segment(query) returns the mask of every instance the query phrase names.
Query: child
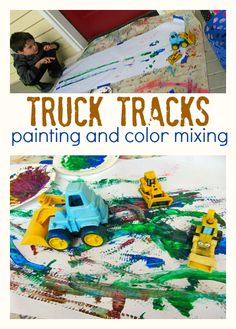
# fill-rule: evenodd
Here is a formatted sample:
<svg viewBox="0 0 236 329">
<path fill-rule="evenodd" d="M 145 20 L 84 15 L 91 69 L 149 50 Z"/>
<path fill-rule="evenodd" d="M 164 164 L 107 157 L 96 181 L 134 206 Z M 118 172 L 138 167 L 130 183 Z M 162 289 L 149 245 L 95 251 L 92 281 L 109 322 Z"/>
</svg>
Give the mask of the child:
<svg viewBox="0 0 236 329">
<path fill-rule="evenodd" d="M 14 53 L 12 54 L 14 61 L 14 66 L 16 69 L 21 81 L 27 86 L 35 86 L 43 92 L 47 92 L 53 87 L 53 83 L 45 83 L 39 81 L 47 70 L 50 76 L 55 79 L 61 76 L 63 70 L 56 57 L 56 52 L 59 48 L 59 44 L 55 42 L 53 43 L 46 43 L 48 42 L 41 43 L 35 42 L 34 37 L 30 33 L 24 32 L 16 32 L 11 35 L 10 42 L 10 46 Z"/>
</svg>

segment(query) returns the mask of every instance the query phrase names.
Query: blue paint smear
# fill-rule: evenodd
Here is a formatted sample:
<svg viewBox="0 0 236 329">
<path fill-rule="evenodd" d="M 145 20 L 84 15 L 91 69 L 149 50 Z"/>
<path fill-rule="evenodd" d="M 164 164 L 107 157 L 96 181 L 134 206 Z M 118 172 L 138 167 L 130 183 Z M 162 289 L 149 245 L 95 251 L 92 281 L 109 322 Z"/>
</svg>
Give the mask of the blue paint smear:
<svg viewBox="0 0 236 329">
<path fill-rule="evenodd" d="M 146 262 L 146 266 L 149 268 L 157 268 L 165 264 L 165 261 L 163 259 L 155 257 L 152 257 L 140 255 L 135 255 L 127 254 L 129 255 L 125 255 L 125 256 L 129 262 L 133 263 L 137 261 L 141 260 L 145 262 Z"/>
<path fill-rule="evenodd" d="M 59 86 L 55 89 L 57 90 L 61 89 L 72 84 L 74 84 L 81 81 L 88 79 L 93 77 L 104 73 L 110 71 L 116 70 L 117 68 L 115 67 L 110 69 L 109 69 L 95 73 L 91 75 L 86 76 L 77 80 L 71 82 L 63 85 L 61 86 Z M 61 81 L 62 84 L 65 81 Z"/>
<path fill-rule="evenodd" d="M 169 90 L 169 93 L 175 93 L 174 89 L 170 89 L 172 90 Z"/>
<path fill-rule="evenodd" d="M 173 15 L 173 19 L 177 19 L 184 20 L 183 16 Z"/>
<path fill-rule="evenodd" d="M 181 61 L 181 64 L 183 64 L 187 62 L 189 55 L 188 57 L 187 53 Z"/>
<path fill-rule="evenodd" d="M 147 62 L 151 59 L 145 59 L 140 62 Z"/>
<path fill-rule="evenodd" d="M 128 40 L 124 40 L 122 41 L 117 43 L 117 45 L 121 45 L 122 44 L 126 41 Z"/>
<path fill-rule="evenodd" d="M 50 165 L 53 164 L 53 160 L 43 160 L 38 163 L 42 164 L 46 164 Z"/>
<path fill-rule="evenodd" d="M 150 56 L 151 57 L 153 57 L 159 55 L 160 53 L 165 51 L 165 48 L 160 49 L 153 52 Z"/>
<path fill-rule="evenodd" d="M 160 42 L 157 40 L 155 41 L 148 45 L 151 47 L 156 45 Z"/>
<path fill-rule="evenodd" d="M 40 271 L 48 271 L 49 269 L 47 266 L 36 264 L 29 261 L 25 258 L 15 246 L 13 242 L 13 237 L 11 237 L 10 244 L 10 257 L 15 264 L 22 267 L 26 266 L 33 270 Z"/>
<path fill-rule="evenodd" d="M 225 256 L 226 252 L 226 237 L 223 237 L 219 245 L 216 247 L 215 254 L 224 254 Z"/>
<path fill-rule="evenodd" d="M 107 243 L 110 245 L 118 243 L 114 240 L 112 240 Z"/>
<path fill-rule="evenodd" d="M 110 83 L 105 83 L 107 84 L 103 84 L 96 87 L 98 88 L 102 88 L 103 87 L 110 86 L 112 84 Z"/>
<path fill-rule="evenodd" d="M 85 156 L 86 158 L 86 162 L 87 160 L 88 166 L 85 168 L 91 168 L 91 167 L 95 168 L 103 163 L 104 163 L 105 159 L 108 156 L 104 155 L 100 155 L 102 156 Z"/>
<path fill-rule="evenodd" d="M 185 205 L 185 203 L 180 201 L 174 201 L 171 205 L 171 207 L 183 208 Z"/>
</svg>

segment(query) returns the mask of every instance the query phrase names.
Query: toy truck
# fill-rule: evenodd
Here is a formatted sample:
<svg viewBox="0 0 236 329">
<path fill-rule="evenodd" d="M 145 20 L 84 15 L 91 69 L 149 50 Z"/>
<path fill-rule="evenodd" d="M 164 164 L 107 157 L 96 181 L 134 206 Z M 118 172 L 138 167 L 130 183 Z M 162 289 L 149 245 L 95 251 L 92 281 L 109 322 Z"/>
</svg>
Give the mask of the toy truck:
<svg viewBox="0 0 236 329">
<path fill-rule="evenodd" d="M 105 230 L 100 224 L 108 224 L 108 206 L 104 200 L 92 190 L 83 182 L 74 182 L 69 184 L 66 190 L 65 196 L 48 195 L 42 194 L 39 198 L 40 208 L 34 212 L 33 216 L 21 244 L 26 245 L 24 244 L 44 246 L 59 250 L 65 250 L 72 244 L 73 236 L 77 236 L 79 235 L 84 243 L 90 246 L 95 247 L 101 246 L 106 240 L 106 234 Z"/>
<path fill-rule="evenodd" d="M 176 51 L 174 51 L 166 60 L 172 65 L 176 62 L 181 58 L 182 58 L 182 55 L 180 51 L 178 50 Z"/>
<path fill-rule="evenodd" d="M 195 43 L 196 39 L 195 35 L 190 31 L 188 33 L 184 32 L 179 33 L 173 32 L 170 35 L 169 39 L 171 46 L 172 50 L 176 51 L 177 50 L 178 50 L 180 46 L 184 48 L 186 48 L 188 45 L 193 44 Z"/>
<path fill-rule="evenodd" d="M 208 272 L 212 272 L 216 265 L 216 260 L 214 256 L 215 254 L 215 249 L 217 245 L 221 240 L 222 236 L 222 232 L 218 230 L 218 225 L 214 210 L 209 209 L 207 214 L 203 216 L 201 225 L 196 226 L 195 232 L 192 240 L 193 244 L 192 247 L 191 252 L 188 259 L 188 265 L 189 267 L 197 269 Z"/>
<path fill-rule="evenodd" d="M 168 194 L 163 191 L 161 185 L 156 177 L 156 175 L 154 171 L 149 171 L 144 173 L 144 177 L 140 178 L 140 184 L 139 191 L 141 194 L 146 203 L 148 208 L 154 208 L 170 206 L 173 201 L 173 200 Z"/>
</svg>

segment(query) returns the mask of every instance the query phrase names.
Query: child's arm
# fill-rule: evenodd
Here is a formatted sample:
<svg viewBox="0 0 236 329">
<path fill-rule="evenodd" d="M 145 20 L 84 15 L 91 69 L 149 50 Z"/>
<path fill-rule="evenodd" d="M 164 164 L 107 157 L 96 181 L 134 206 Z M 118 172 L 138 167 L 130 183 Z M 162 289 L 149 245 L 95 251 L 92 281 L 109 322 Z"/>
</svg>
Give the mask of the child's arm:
<svg viewBox="0 0 236 329">
<path fill-rule="evenodd" d="M 39 69 L 34 66 L 30 67 L 27 66 L 27 64 L 21 63 L 17 63 L 16 62 L 15 67 L 20 78 L 22 82 L 26 85 L 32 85 L 36 83 L 37 77 L 39 73 Z"/>
<path fill-rule="evenodd" d="M 25 63 L 19 62 L 21 63 L 15 63 L 14 65 L 20 78 L 25 85 L 32 85 L 38 82 L 38 75 L 40 74 L 39 70 L 42 64 L 48 64 L 55 60 L 55 57 L 45 57 L 36 62 L 35 65 L 30 67 Z"/>
<path fill-rule="evenodd" d="M 56 42 L 52 42 L 54 43 L 48 43 L 43 46 L 44 51 L 45 51 L 54 50 L 52 49 L 58 50 L 59 48 L 59 44 Z"/>
</svg>

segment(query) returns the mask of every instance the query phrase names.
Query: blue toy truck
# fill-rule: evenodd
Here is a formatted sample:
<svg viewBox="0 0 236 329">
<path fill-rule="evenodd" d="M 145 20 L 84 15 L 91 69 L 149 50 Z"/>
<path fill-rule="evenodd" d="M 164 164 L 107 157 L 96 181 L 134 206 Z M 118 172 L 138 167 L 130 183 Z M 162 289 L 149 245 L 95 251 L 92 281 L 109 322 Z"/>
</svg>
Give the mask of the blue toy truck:
<svg viewBox="0 0 236 329">
<path fill-rule="evenodd" d="M 189 31 L 189 33 L 184 32 L 178 33 L 174 32 L 170 33 L 169 42 L 170 40 L 171 47 L 174 51 L 178 50 L 180 46 L 184 48 L 186 48 L 188 45 L 196 43 L 195 42 L 195 35 Z"/>
<path fill-rule="evenodd" d="M 44 194 L 39 197 L 39 201 L 41 206 L 34 214 L 21 244 L 39 245 L 48 247 L 59 250 L 66 250 L 71 244 L 74 236 L 79 235 L 84 243 L 90 246 L 95 247 L 101 246 L 106 240 L 106 233 L 105 229 L 101 224 L 108 224 L 108 206 L 104 200 L 92 190 L 83 182 L 73 182 L 68 185 L 65 196 L 46 195 Z"/>
</svg>

